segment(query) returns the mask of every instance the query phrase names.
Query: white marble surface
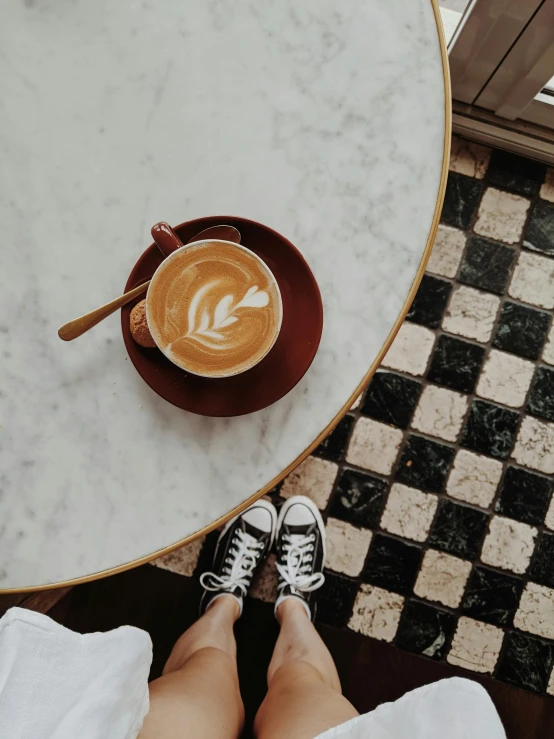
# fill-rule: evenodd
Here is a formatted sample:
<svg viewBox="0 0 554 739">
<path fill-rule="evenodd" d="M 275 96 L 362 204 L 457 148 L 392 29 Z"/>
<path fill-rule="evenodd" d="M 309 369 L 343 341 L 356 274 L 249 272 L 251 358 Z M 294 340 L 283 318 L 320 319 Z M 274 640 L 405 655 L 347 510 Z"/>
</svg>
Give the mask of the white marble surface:
<svg viewBox="0 0 554 739">
<path fill-rule="evenodd" d="M 175 0 L 125 1 L 4 0 L 0 9 L 0 171 L 2 241 L 0 249 L 0 588 L 35 586 L 84 576 L 146 556 L 199 530 L 253 494 L 295 460 L 343 406 L 373 362 L 402 307 L 423 252 L 431 225 L 439 186 L 444 134 L 443 76 L 437 32 L 430 0 Z M 274 406 L 244 419 L 209 419 L 192 416 L 165 403 L 144 384 L 125 355 L 117 314 L 74 343 L 64 344 L 57 338 L 58 325 L 118 294 L 137 255 L 149 244 L 149 227 L 160 218 L 175 222 L 216 213 L 236 214 L 262 221 L 290 238 L 306 256 L 320 284 L 325 308 L 325 326 L 319 354 L 300 386 Z"/>
</svg>

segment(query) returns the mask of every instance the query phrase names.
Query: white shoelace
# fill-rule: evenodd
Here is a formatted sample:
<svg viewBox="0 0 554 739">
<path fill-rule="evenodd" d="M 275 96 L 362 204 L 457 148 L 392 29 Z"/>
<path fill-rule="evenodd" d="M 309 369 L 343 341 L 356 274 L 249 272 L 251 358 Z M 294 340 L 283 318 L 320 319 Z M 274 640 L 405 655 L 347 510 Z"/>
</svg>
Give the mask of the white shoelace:
<svg viewBox="0 0 554 739">
<path fill-rule="evenodd" d="M 200 578 L 200 583 L 207 591 L 231 591 L 238 588 L 242 596 L 246 595 L 253 573 L 258 561 L 260 551 L 264 549 L 264 542 L 259 542 L 250 534 L 238 529 L 234 535 L 227 555 L 223 564 L 223 575 L 218 575 L 213 572 L 204 572 Z"/>
<path fill-rule="evenodd" d="M 294 593 L 306 593 L 314 591 L 322 585 L 325 579 L 323 573 L 311 573 L 313 558 L 315 534 L 304 535 L 296 534 L 283 534 L 283 552 L 284 562 L 276 565 L 283 582 L 279 583 L 279 591 L 289 585 Z"/>
</svg>

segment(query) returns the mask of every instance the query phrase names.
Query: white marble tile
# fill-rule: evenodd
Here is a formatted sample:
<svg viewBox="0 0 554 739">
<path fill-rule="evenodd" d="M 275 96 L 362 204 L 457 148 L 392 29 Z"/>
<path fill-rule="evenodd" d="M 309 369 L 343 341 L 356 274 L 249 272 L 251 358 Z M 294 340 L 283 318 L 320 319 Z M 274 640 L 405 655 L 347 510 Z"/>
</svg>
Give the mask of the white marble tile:
<svg viewBox="0 0 554 739">
<path fill-rule="evenodd" d="M 491 153 L 491 148 L 453 135 L 451 143 L 451 154 L 449 167 L 450 171 L 456 172 L 479 179 L 483 179 L 485 175 L 490 159 Z"/>
<path fill-rule="evenodd" d="M 524 416 L 512 455 L 515 460 L 520 464 L 547 474 L 554 474 L 554 424 L 540 420 L 530 416 Z"/>
<path fill-rule="evenodd" d="M 554 590 L 533 582 L 527 582 L 524 589 L 520 600 L 519 607 L 514 618 L 514 626 L 519 629 L 549 639 L 554 639 Z"/>
<path fill-rule="evenodd" d="M 457 273 L 458 269 L 466 243 L 466 236 L 464 232 L 458 229 L 443 224 L 439 224 L 432 252 L 427 267 L 427 271 L 445 277 L 454 278 Z"/>
<path fill-rule="evenodd" d="M 352 615 L 348 624 L 350 629 L 379 640 L 390 642 L 395 638 L 405 598 L 399 595 L 368 584 L 362 584 L 355 601 Z"/>
<path fill-rule="evenodd" d="M 477 234 L 510 244 L 515 244 L 520 240 L 530 203 L 527 199 L 517 195 L 490 187 L 485 190 L 479 209 L 474 229 Z"/>
<path fill-rule="evenodd" d="M 505 633 L 499 628 L 493 625 L 485 623 L 463 616 L 458 621 L 457 627 L 447 659 L 449 663 L 480 673 L 492 673 L 497 662 Z"/>
<path fill-rule="evenodd" d="M 184 576 L 191 577 L 194 573 L 202 547 L 204 542 L 204 538 L 200 538 L 190 544 L 176 550 L 153 561 L 152 564 L 158 567 Z"/>
<path fill-rule="evenodd" d="M 382 362 L 382 366 L 418 376 L 424 374 L 435 342 L 435 334 L 427 328 L 406 321 L 401 327 L 394 341 Z"/>
<path fill-rule="evenodd" d="M 534 548 L 537 529 L 524 523 L 499 516 L 493 516 L 490 522 L 489 531 L 484 541 L 481 556 L 481 560 L 486 564 L 513 572 L 517 574 L 523 574 L 527 570 Z"/>
<path fill-rule="evenodd" d="M 493 500 L 502 475 L 503 467 L 500 461 L 463 449 L 459 449 L 456 454 L 452 468 L 446 486 L 446 491 L 449 496 L 486 509 L 490 506 Z"/>
<path fill-rule="evenodd" d="M 407 539 L 421 542 L 426 540 L 434 517 L 438 502 L 437 496 L 398 483 L 392 485 L 382 517 L 380 525 L 382 529 Z"/>
<path fill-rule="evenodd" d="M 396 459 L 403 435 L 400 430 L 368 418 L 360 418 L 356 423 L 346 455 L 346 462 L 385 475 L 389 474 Z"/>
<path fill-rule="evenodd" d="M 330 461 L 313 456 L 309 456 L 291 473 L 285 478 L 281 490 L 281 495 L 286 498 L 296 495 L 304 495 L 312 499 L 320 509 L 324 509 L 329 499 L 338 470 L 338 465 Z"/>
<path fill-rule="evenodd" d="M 292 464 L 340 412 L 380 352 L 403 307 L 425 249 L 437 201 L 444 148 L 445 116 L 444 81 L 435 17 L 429 0 L 363 4 L 357 0 L 337 0 L 199 2 L 172 0 L 153 2 L 94 3 L 76 0 L 69 5 L 52 2 L 7 2 L 0 27 L 0 49 L 10 63 L 1 74 L 10 113 L 0 117 L 0 169 L 10 191 L 2 223 L 4 249 L 0 250 L 0 318 L 2 345 L 0 415 L 4 420 L 2 471 L 10 476 L 9 494 L 0 500 L 0 520 L 7 525 L 1 555 L 0 587 L 24 587 L 81 577 L 148 556 L 208 526 L 266 486 Z M 138 255 L 151 243 L 150 225 L 164 218 L 173 224 L 220 212 L 264 222 L 292 241 L 306 257 L 321 289 L 325 318 L 322 339 L 315 361 L 302 381 L 282 401 L 246 418 L 205 418 L 187 414 L 154 394 L 135 372 L 122 343 L 119 316 L 114 315 L 77 341 L 62 345 L 55 334 L 59 325 L 119 295 Z"/>
<path fill-rule="evenodd" d="M 411 424 L 412 428 L 429 435 L 453 442 L 458 438 L 468 406 L 468 397 L 452 390 L 429 384 L 422 393 Z"/>
<path fill-rule="evenodd" d="M 543 350 L 542 357 L 543 361 L 551 365 L 554 365 L 554 324 L 553 322 L 549 333 Z"/>
<path fill-rule="evenodd" d="M 550 309 L 554 308 L 554 260 L 540 255 L 522 251 L 519 257 L 508 291 L 509 295 L 524 302 L 543 308 Z"/>
<path fill-rule="evenodd" d="M 425 552 L 419 574 L 413 591 L 416 595 L 427 600 L 437 602 L 452 608 L 457 608 L 461 601 L 471 569 L 471 563 L 443 552 L 430 549 Z"/>
<path fill-rule="evenodd" d="M 554 168 L 550 167 L 547 170 L 545 180 L 542 185 L 539 194 L 542 199 L 552 202 L 554 202 Z"/>
<path fill-rule="evenodd" d="M 489 342 L 500 304 L 500 299 L 496 296 L 464 285 L 460 285 L 454 289 L 441 326 L 445 331 L 484 343 Z"/>
<path fill-rule="evenodd" d="M 332 570 L 355 578 L 361 573 L 367 554 L 373 533 L 367 529 L 360 529 L 340 520 L 329 518 L 326 525 L 327 539 L 327 549 L 326 566 Z"/>
<path fill-rule="evenodd" d="M 511 354 L 492 349 L 484 364 L 475 392 L 481 397 L 498 402 L 517 409 L 523 405 L 528 392 L 535 369 L 534 363 Z"/>
</svg>

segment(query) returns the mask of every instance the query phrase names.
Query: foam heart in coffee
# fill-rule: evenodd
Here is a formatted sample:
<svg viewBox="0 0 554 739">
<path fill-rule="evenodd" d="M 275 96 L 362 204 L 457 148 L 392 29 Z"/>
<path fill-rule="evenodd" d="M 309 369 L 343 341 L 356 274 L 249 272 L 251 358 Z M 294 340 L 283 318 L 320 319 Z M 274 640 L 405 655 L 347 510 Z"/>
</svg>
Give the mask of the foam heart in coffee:
<svg viewBox="0 0 554 739">
<path fill-rule="evenodd" d="M 279 332 L 282 311 L 280 295 L 273 277 L 263 262 L 251 252 L 230 242 L 212 241 L 180 249 L 162 263 L 154 275 L 147 294 L 147 314 L 148 326 L 157 345 L 169 359 L 182 368 L 203 376 L 220 377 L 233 375 L 252 367 L 265 356 L 273 344 Z"/>
</svg>

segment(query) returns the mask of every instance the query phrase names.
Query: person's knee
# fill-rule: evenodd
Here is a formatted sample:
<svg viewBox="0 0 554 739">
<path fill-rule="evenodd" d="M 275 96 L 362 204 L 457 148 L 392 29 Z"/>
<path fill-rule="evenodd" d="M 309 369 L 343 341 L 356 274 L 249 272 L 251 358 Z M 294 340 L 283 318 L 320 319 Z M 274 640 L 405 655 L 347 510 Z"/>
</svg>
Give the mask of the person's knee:
<svg viewBox="0 0 554 739">
<path fill-rule="evenodd" d="M 170 655 L 164 667 L 162 674 L 164 675 L 184 669 L 190 669 L 194 666 L 204 674 L 212 674 L 213 672 L 227 675 L 236 680 L 236 665 L 234 661 L 227 652 L 217 647 L 209 646 L 199 648 L 190 655 L 184 655 L 174 650 Z"/>
<path fill-rule="evenodd" d="M 283 665 L 276 670 L 268 684 L 268 692 L 254 720 L 254 734 L 259 739 L 282 739 L 284 731 L 301 724 L 304 729 L 312 724 L 317 725 L 329 708 L 330 713 L 329 726 L 335 725 L 332 720 L 335 714 L 335 699 L 339 697 L 341 702 L 345 700 L 340 693 L 340 687 L 330 686 L 318 669 L 308 662 L 299 660 Z M 337 711 L 337 724 L 340 723 L 340 715 Z"/>
<path fill-rule="evenodd" d="M 283 709 L 286 699 L 286 693 L 281 692 L 277 687 L 269 690 L 258 710 L 254 719 L 253 726 L 254 736 L 258 739 L 272 739 L 280 729 L 280 725 L 283 720 Z"/>
<path fill-rule="evenodd" d="M 268 685 L 270 690 L 279 691 L 298 690 L 299 685 L 312 686 L 319 683 L 331 688 L 336 691 L 341 692 L 340 682 L 336 673 L 318 669 L 318 667 L 311 662 L 302 659 L 298 659 L 281 665 L 274 671 L 268 670 Z"/>
<path fill-rule="evenodd" d="M 320 682 L 325 683 L 324 676 L 314 665 L 307 661 L 300 659 L 283 664 L 271 673 L 268 670 L 268 689 L 277 692 L 290 690 L 294 686 L 295 691 L 299 683 L 309 683 Z"/>
</svg>

